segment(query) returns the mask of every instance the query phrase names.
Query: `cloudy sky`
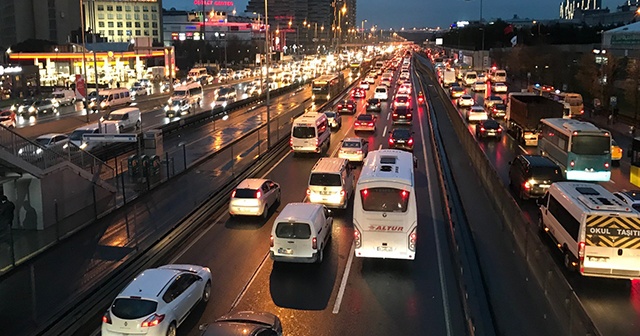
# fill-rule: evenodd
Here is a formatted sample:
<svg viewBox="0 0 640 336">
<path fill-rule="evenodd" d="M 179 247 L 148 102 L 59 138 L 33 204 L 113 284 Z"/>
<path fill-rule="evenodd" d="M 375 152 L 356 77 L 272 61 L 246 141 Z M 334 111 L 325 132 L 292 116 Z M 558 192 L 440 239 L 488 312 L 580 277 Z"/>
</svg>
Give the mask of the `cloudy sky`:
<svg viewBox="0 0 640 336">
<path fill-rule="evenodd" d="M 367 26 L 374 24 L 385 29 L 392 28 L 397 29 L 401 28 L 447 26 L 453 22 L 461 20 L 477 20 L 480 15 L 480 0 L 361 0 L 357 1 L 357 12 L 358 22 L 364 19 L 368 20 Z M 550 19 L 559 17 L 559 10 L 560 0 L 483 0 L 483 15 L 484 19 L 497 18 L 510 18 L 517 14 L 520 18 Z M 163 5 L 166 9 L 173 7 L 180 9 L 194 9 L 193 0 L 163 0 Z M 602 0 L 604 7 L 608 7 L 613 10 L 625 1 L 621 0 Z M 246 9 L 247 0 L 235 0 L 236 11 L 240 13 Z"/>
</svg>

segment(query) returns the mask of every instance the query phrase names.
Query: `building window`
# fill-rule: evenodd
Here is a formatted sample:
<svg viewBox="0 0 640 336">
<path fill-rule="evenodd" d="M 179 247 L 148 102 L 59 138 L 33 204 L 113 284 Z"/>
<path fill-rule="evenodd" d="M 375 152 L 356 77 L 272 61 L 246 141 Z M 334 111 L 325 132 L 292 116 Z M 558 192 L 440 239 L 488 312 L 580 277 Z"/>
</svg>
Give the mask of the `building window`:
<svg viewBox="0 0 640 336">
<path fill-rule="evenodd" d="M 143 10 L 144 12 L 148 12 L 149 11 L 149 7 L 147 6 L 143 6 Z"/>
<path fill-rule="evenodd" d="M 109 36 L 113 36 L 114 34 L 114 30 L 108 30 L 108 34 Z"/>
<path fill-rule="evenodd" d="M 107 19 L 112 20 L 113 20 L 114 16 L 113 14 L 109 13 L 107 15 Z"/>
<path fill-rule="evenodd" d="M 103 36 L 105 35 L 105 31 L 103 30 L 99 30 L 98 33 Z"/>
<path fill-rule="evenodd" d="M 143 24 L 144 28 L 149 28 L 149 22 L 144 22 Z"/>
<path fill-rule="evenodd" d="M 135 36 L 141 36 L 141 30 L 135 30 Z"/>
<path fill-rule="evenodd" d="M 107 11 L 113 11 L 113 6 L 111 5 L 107 5 Z"/>
<path fill-rule="evenodd" d="M 157 12 L 158 11 L 157 7 L 153 6 L 152 8 L 151 6 L 151 11 L 153 12 Z"/>
<path fill-rule="evenodd" d="M 104 9 L 104 5 L 98 5 L 97 8 L 98 11 L 103 11 Z"/>
<path fill-rule="evenodd" d="M 100 28 L 104 28 L 105 27 L 105 23 L 103 21 L 99 21 L 98 23 L 98 27 Z"/>
<path fill-rule="evenodd" d="M 116 11 L 121 12 L 122 10 L 122 6 L 116 6 Z"/>
<path fill-rule="evenodd" d="M 138 6 L 134 6 L 134 11 L 136 12 L 140 12 L 140 7 Z"/>
<path fill-rule="evenodd" d="M 153 30 L 153 35 L 156 36 L 158 35 L 158 30 Z"/>
<path fill-rule="evenodd" d="M 136 14 L 138 13 L 134 14 L 134 19 L 136 20 L 140 20 L 140 14 Z"/>
<path fill-rule="evenodd" d="M 144 33 L 145 36 L 150 36 L 149 31 L 150 30 L 145 30 Z"/>
<path fill-rule="evenodd" d="M 126 26 L 127 28 L 131 28 L 132 26 L 132 22 L 126 22 Z"/>
<path fill-rule="evenodd" d="M 152 20 L 157 20 L 157 14 L 152 14 Z"/>
<path fill-rule="evenodd" d="M 125 7 L 125 11 L 128 12 L 132 11 L 131 10 L 131 6 L 127 5 Z"/>
<path fill-rule="evenodd" d="M 131 20 L 132 18 L 131 14 L 125 14 L 125 17 L 127 20 Z"/>
<path fill-rule="evenodd" d="M 135 26 L 136 28 L 140 28 L 141 26 L 140 22 L 135 22 Z"/>
<path fill-rule="evenodd" d="M 104 19 L 104 14 L 100 13 L 98 15 L 98 19 Z"/>
<path fill-rule="evenodd" d="M 143 14 L 143 20 L 149 20 L 149 15 L 147 14 Z"/>
<path fill-rule="evenodd" d="M 114 27 L 114 23 L 112 21 L 108 21 L 110 22 L 107 22 L 107 24 L 109 28 L 113 28 Z"/>
<path fill-rule="evenodd" d="M 117 33 L 119 36 L 123 36 L 123 30 L 118 30 Z"/>
<path fill-rule="evenodd" d="M 158 28 L 158 23 L 156 22 L 152 22 L 152 27 L 154 28 Z"/>
<path fill-rule="evenodd" d="M 116 14 L 116 19 L 118 20 L 122 20 L 123 17 L 122 14 Z"/>
<path fill-rule="evenodd" d="M 120 28 L 124 27 L 123 26 L 123 22 L 119 21 L 117 23 L 117 27 Z"/>
</svg>

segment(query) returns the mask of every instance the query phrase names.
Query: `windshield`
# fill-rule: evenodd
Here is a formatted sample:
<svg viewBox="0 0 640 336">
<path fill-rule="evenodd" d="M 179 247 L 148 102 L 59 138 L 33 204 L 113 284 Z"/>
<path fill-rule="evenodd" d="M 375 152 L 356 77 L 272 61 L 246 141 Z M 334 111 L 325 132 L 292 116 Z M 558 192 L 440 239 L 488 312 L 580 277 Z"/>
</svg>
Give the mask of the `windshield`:
<svg viewBox="0 0 640 336">
<path fill-rule="evenodd" d="M 341 186 L 341 177 L 339 174 L 321 173 L 312 173 L 310 177 L 309 185 L 314 186 Z"/>
<path fill-rule="evenodd" d="M 376 91 L 374 92 L 379 93 L 385 93 L 387 92 L 386 88 L 376 88 Z"/>
<path fill-rule="evenodd" d="M 91 130 L 75 130 L 77 131 L 72 132 L 70 136 L 69 137 L 70 140 L 75 141 L 80 141 L 83 139 L 83 135 L 86 134 L 93 133 L 93 131 Z"/>
<path fill-rule="evenodd" d="M 314 82 L 312 89 L 312 91 L 316 92 L 320 92 L 323 93 L 328 92 L 328 85 L 324 84 L 315 84 Z"/>
<path fill-rule="evenodd" d="M 398 139 L 409 139 L 411 136 L 411 131 L 404 129 L 397 129 L 393 131 L 392 136 L 393 138 Z"/>
<path fill-rule="evenodd" d="M 371 121 L 373 120 L 373 116 L 372 115 L 364 114 L 363 115 L 359 115 L 357 118 L 358 121 Z"/>
<path fill-rule="evenodd" d="M 496 71 L 496 76 L 498 76 L 502 77 L 506 76 L 506 73 L 503 71 L 498 71 L 497 73 Z"/>
<path fill-rule="evenodd" d="M 183 104 L 183 101 L 179 100 L 173 100 L 171 103 L 172 106 L 179 106 Z"/>
<path fill-rule="evenodd" d="M 406 212 L 409 198 L 409 193 L 408 191 L 392 188 L 372 188 L 360 190 L 363 209 L 366 211 L 389 212 Z"/>
<path fill-rule="evenodd" d="M 335 118 L 336 114 L 335 112 L 325 112 L 325 115 L 329 118 Z"/>
<path fill-rule="evenodd" d="M 117 298 L 114 302 L 110 310 L 112 314 L 119 318 L 127 320 L 138 319 L 146 316 L 151 314 L 155 312 L 157 307 L 157 302 L 149 300 L 142 299 L 124 298 Z"/>
<path fill-rule="evenodd" d="M 101 95 L 99 96 L 101 101 L 104 101 L 108 99 L 108 95 Z"/>
<path fill-rule="evenodd" d="M 126 115 L 124 114 L 117 114 L 113 113 L 108 116 L 107 120 L 124 120 Z"/>
<path fill-rule="evenodd" d="M 295 239 L 309 239 L 311 235 L 311 230 L 309 225 L 305 223 L 278 223 L 276 227 L 276 235 L 278 238 Z"/>
<path fill-rule="evenodd" d="M 475 79 L 478 77 L 474 74 L 467 74 L 466 77 L 468 79 Z"/>
<path fill-rule="evenodd" d="M 43 146 L 47 146 L 50 142 L 50 139 L 48 138 L 37 138 L 35 141 L 39 144 Z"/>
<path fill-rule="evenodd" d="M 220 97 L 219 97 L 215 100 L 219 102 L 223 102 L 227 101 L 227 97 L 222 96 Z"/>
<path fill-rule="evenodd" d="M 295 138 L 299 138 L 304 139 L 314 138 L 316 135 L 315 129 L 314 127 L 306 126 L 297 126 L 293 128 L 292 136 Z"/>
<path fill-rule="evenodd" d="M 186 96 L 187 92 L 186 90 L 177 90 L 171 95 L 174 97 L 182 96 Z"/>
<path fill-rule="evenodd" d="M 580 155 L 605 155 L 610 153 L 610 148 L 611 140 L 609 136 L 597 135 L 577 135 L 571 137 L 571 152 Z"/>
</svg>

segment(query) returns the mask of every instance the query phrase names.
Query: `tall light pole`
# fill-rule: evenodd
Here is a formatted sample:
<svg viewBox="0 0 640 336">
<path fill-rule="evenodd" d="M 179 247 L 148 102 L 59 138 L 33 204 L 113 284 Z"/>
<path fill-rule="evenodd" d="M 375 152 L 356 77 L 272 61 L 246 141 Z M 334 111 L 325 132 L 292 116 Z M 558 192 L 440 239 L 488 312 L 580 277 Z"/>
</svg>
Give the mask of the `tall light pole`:
<svg viewBox="0 0 640 336">
<path fill-rule="evenodd" d="M 343 6 L 340 10 L 338 14 L 338 21 L 337 34 L 338 38 L 336 52 L 340 51 L 339 50 L 340 43 L 342 38 L 341 19 L 342 16 L 346 14 L 347 10 L 346 4 L 343 4 Z"/>
<path fill-rule="evenodd" d="M 267 146 L 269 150 L 271 147 L 271 142 L 270 138 L 271 134 L 270 119 L 270 84 L 269 80 L 270 56 L 269 24 L 268 23 L 268 0 L 264 0 L 265 14 L 265 36 L 266 58 L 266 80 L 267 84 L 266 95 L 266 102 L 267 124 Z"/>
<path fill-rule="evenodd" d="M 362 41 L 364 44 L 365 35 L 364 24 L 368 21 L 365 19 L 363 21 L 362 19 L 361 25 L 362 37 Z"/>
</svg>

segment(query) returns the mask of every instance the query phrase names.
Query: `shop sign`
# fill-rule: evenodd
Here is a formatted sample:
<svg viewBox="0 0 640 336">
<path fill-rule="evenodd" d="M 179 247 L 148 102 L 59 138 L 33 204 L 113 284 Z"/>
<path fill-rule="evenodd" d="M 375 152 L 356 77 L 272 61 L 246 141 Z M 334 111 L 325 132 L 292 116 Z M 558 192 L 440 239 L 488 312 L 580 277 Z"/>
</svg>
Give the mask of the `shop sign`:
<svg viewBox="0 0 640 336">
<path fill-rule="evenodd" d="M 636 45 L 640 44 L 640 36 L 639 34 L 629 33 L 621 33 L 615 34 L 615 33 L 611 35 L 611 45 Z"/>
<path fill-rule="evenodd" d="M 22 72 L 22 68 L 20 66 L 16 66 L 10 67 L 12 66 L 6 67 L 0 65 L 0 75 L 7 74 L 21 73 Z"/>
</svg>

